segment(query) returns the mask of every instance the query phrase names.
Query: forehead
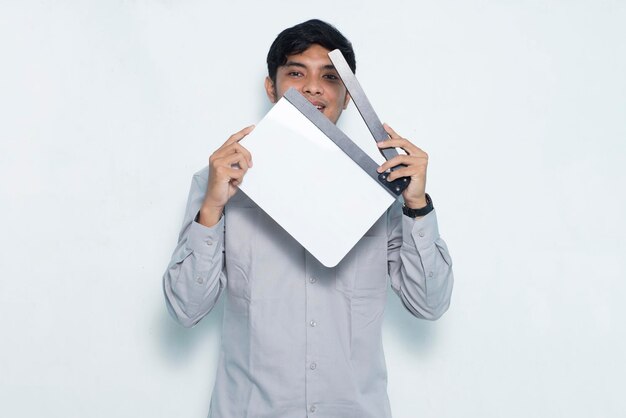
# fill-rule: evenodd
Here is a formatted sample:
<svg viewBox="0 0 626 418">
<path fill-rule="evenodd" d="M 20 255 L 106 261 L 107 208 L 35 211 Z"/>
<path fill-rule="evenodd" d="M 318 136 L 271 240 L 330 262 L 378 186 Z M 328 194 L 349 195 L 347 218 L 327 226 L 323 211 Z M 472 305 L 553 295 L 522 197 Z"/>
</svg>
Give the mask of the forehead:
<svg viewBox="0 0 626 418">
<path fill-rule="evenodd" d="M 304 51 L 298 54 L 288 55 L 284 66 L 288 66 L 294 64 L 300 64 L 314 67 L 318 66 L 323 67 L 333 66 L 328 56 L 329 50 L 317 44 L 313 44 Z"/>
</svg>

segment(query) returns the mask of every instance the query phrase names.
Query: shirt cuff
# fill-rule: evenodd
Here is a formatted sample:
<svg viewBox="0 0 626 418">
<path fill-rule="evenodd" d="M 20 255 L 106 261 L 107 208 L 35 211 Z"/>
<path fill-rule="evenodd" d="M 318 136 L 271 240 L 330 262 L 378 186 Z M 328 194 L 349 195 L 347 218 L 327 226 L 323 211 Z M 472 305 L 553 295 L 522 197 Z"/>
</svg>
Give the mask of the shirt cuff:
<svg viewBox="0 0 626 418">
<path fill-rule="evenodd" d="M 224 226 L 224 216 L 222 216 L 217 224 L 210 227 L 205 226 L 199 223 L 194 220 L 191 224 L 188 233 L 187 247 L 198 255 L 206 255 L 211 257 L 223 248 Z"/>
<path fill-rule="evenodd" d="M 425 249 L 431 246 L 439 237 L 438 224 L 435 210 L 418 219 L 415 219 L 402 215 L 403 243 L 416 247 L 419 251 Z"/>
</svg>

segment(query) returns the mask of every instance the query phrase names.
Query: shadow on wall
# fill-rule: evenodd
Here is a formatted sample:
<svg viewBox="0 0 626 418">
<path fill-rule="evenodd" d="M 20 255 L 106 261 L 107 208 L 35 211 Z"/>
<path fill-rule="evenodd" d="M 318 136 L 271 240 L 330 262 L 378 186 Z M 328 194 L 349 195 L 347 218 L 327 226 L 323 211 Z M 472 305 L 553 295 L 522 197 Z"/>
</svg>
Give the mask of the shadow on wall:
<svg viewBox="0 0 626 418">
<path fill-rule="evenodd" d="M 156 318 L 155 337 L 163 355 L 170 363 L 184 362 L 186 358 L 193 355 L 195 349 L 206 339 L 221 339 L 221 332 L 224 308 L 225 295 L 221 294 L 212 311 L 195 326 L 191 328 L 186 328 L 177 323 L 169 314 L 163 300 L 161 301 L 159 310 Z M 266 97 L 262 81 L 255 102 L 256 124 L 271 110 L 273 105 Z M 259 80 L 264 80 L 266 72 L 259 72 Z"/>
<path fill-rule="evenodd" d="M 192 328 L 186 328 L 176 322 L 169 314 L 163 301 L 157 316 L 156 337 L 163 357 L 170 363 L 181 363 L 186 361 L 193 356 L 198 347 L 202 346 L 201 342 L 210 339 L 221 339 L 222 318 L 223 318 L 225 295 L 221 295 L 217 303 L 211 312 Z"/>
<path fill-rule="evenodd" d="M 214 309 L 195 326 L 191 328 L 185 328 L 176 322 L 169 314 L 164 301 L 157 314 L 156 338 L 163 357 L 171 364 L 184 362 L 196 352 L 202 341 L 209 339 L 221 339 L 221 333 L 225 295 L 221 295 Z M 402 349 L 423 358 L 436 350 L 437 330 L 440 325 L 439 321 L 428 321 L 414 317 L 402 304 L 400 300 L 393 291 L 389 290 L 387 296 L 387 303 L 385 311 L 384 331 L 399 343 Z"/>
<path fill-rule="evenodd" d="M 413 353 L 417 356 L 423 358 L 432 352 L 435 353 L 436 342 L 438 321 L 431 321 L 420 319 L 415 317 L 406 309 L 397 295 L 390 288 L 387 295 L 387 303 L 385 311 L 384 330 L 408 352 Z"/>
</svg>

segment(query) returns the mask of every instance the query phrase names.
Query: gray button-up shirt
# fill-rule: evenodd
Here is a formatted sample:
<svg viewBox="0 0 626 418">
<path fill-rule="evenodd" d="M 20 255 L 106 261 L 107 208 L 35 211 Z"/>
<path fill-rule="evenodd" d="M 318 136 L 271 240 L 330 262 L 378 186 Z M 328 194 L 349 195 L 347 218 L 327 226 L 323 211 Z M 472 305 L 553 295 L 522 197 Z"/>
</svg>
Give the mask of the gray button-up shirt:
<svg viewBox="0 0 626 418">
<path fill-rule="evenodd" d="M 195 221 L 207 188 L 208 172 L 206 168 L 194 175 L 181 233 L 163 282 L 166 302 L 171 315 L 184 326 L 193 326 L 211 310 L 224 289 L 226 297 L 223 324 L 221 353 L 209 416 L 215 418 L 301 418 L 305 417 L 344 418 L 385 418 L 391 416 L 386 389 L 387 379 L 381 332 L 388 283 L 408 310 L 415 317 L 433 320 L 441 316 L 448 308 L 453 285 L 452 262 L 445 243 L 439 236 L 435 211 L 416 221 L 401 214 L 401 202 L 396 202 L 372 227 L 343 260 L 334 269 L 323 266 L 244 194 L 241 190 L 228 202 L 223 218 L 214 227 L 205 227 Z"/>
</svg>

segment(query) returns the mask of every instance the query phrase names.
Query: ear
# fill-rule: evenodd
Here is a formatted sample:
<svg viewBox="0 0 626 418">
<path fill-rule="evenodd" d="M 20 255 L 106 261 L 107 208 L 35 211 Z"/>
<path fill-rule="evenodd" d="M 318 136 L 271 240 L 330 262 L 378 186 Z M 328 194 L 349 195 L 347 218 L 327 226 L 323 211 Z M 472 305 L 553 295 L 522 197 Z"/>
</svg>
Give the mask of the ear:
<svg viewBox="0 0 626 418">
<path fill-rule="evenodd" d="M 349 93 L 347 91 L 346 93 L 345 99 L 344 101 L 343 110 L 346 110 L 351 98 Z"/>
<path fill-rule="evenodd" d="M 276 89 L 274 83 L 268 75 L 265 79 L 265 88 L 267 96 L 271 103 L 276 103 L 278 99 L 277 96 Z"/>
</svg>

